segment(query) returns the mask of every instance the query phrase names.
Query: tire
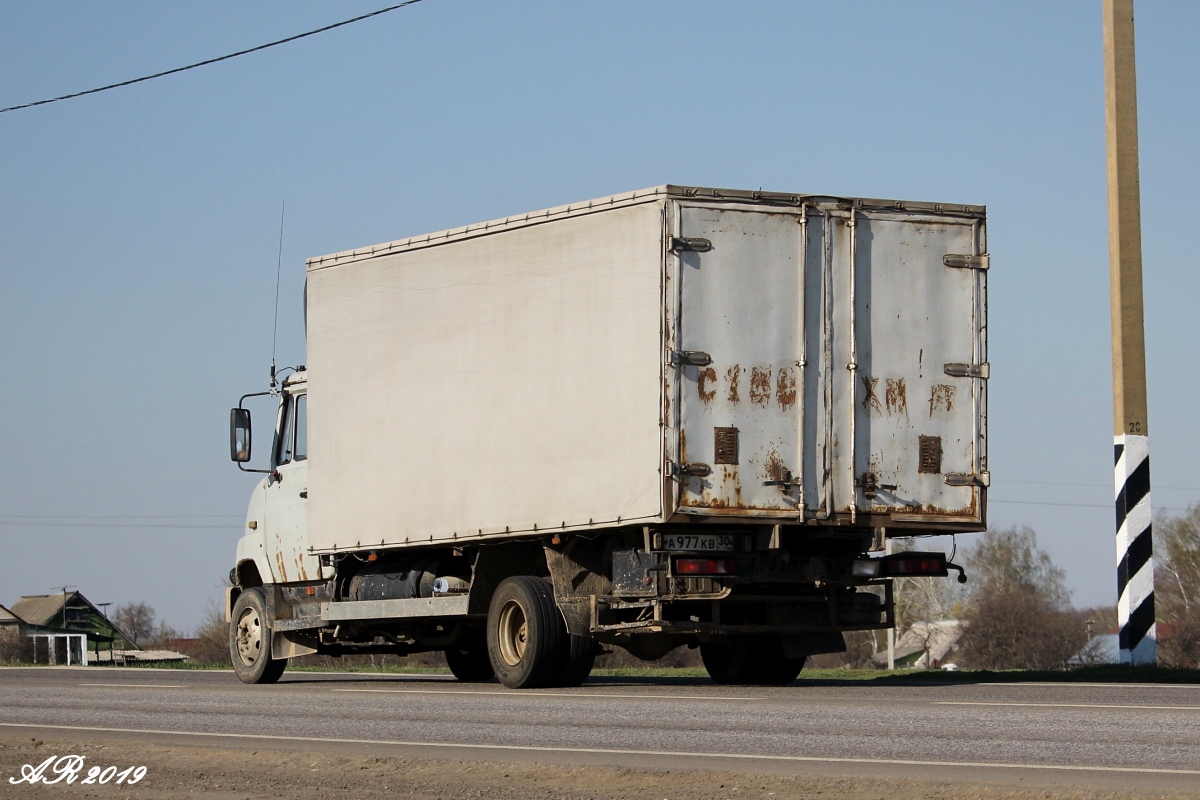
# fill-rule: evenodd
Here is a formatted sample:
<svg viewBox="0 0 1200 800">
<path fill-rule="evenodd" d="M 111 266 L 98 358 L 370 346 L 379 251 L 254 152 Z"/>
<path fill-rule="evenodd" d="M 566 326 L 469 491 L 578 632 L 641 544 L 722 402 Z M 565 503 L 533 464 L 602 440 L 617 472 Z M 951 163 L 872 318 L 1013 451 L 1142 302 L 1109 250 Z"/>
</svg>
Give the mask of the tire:
<svg viewBox="0 0 1200 800">
<path fill-rule="evenodd" d="M 701 656 L 706 670 L 717 684 L 727 685 L 782 686 L 791 683 L 801 672 L 805 658 L 789 659 L 784 656 L 780 639 L 776 636 L 740 637 L 730 637 L 720 642 L 700 644 Z"/>
<path fill-rule="evenodd" d="M 597 647 L 594 639 L 586 635 L 574 635 L 567 633 L 563 656 L 558 676 L 554 683 L 555 687 L 578 687 L 586 681 L 592 671 L 597 654 Z"/>
<path fill-rule="evenodd" d="M 495 678 L 495 671 L 492 666 L 488 650 L 486 631 L 472 628 L 463 632 L 459 641 L 453 646 L 446 649 L 444 654 L 450 670 L 457 680 L 464 682 L 486 682 Z"/>
<path fill-rule="evenodd" d="M 266 598 L 262 588 L 249 588 L 240 594 L 233 608 L 229 635 L 230 657 L 236 676 L 245 684 L 267 684 L 277 682 L 287 666 L 287 659 L 275 660 L 270 656 L 272 633 L 269 616 L 266 609 Z"/>
<path fill-rule="evenodd" d="M 487 651 L 496 676 L 507 688 L 539 688 L 553 686 L 560 676 L 567 646 L 565 624 L 553 598 L 553 593 L 548 583 L 540 578 L 528 576 L 506 578 L 497 588 L 490 604 L 487 623 Z"/>
</svg>

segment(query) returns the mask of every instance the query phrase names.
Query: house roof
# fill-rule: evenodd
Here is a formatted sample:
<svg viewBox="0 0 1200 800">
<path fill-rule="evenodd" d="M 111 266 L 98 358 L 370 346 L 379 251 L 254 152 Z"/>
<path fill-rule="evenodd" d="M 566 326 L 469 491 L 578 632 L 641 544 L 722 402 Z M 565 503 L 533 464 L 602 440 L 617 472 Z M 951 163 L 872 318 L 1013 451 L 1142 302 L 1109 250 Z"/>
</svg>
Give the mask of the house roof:
<svg viewBox="0 0 1200 800">
<path fill-rule="evenodd" d="M 1114 632 L 1094 636 L 1085 647 L 1069 659 L 1068 663 L 1074 665 L 1119 664 L 1120 660 L 1119 633 Z"/>
<path fill-rule="evenodd" d="M 29 623 L 36 625 L 47 625 L 61 622 L 64 598 L 63 594 L 47 595 L 22 596 L 12 607 L 12 613 Z M 65 596 L 69 598 L 78 593 L 73 593 Z"/>
<path fill-rule="evenodd" d="M 0 625 L 20 624 L 25 621 L 20 618 L 8 609 L 2 605 L 0 605 Z"/>
<path fill-rule="evenodd" d="M 65 595 L 60 593 L 45 595 L 22 596 L 12 607 L 11 613 L 30 625 L 48 628 L 64 629 L 64 601 L 68 611 L 75 610 L 90 612 L 100 624 L 106 616 L 79 592 L 75 591 Z M 126 641 L 130 641 L 129 637 L 110 619 L 105 625 Z M 71 627 L 69 618 L 66 627 Z"/>
</svg>

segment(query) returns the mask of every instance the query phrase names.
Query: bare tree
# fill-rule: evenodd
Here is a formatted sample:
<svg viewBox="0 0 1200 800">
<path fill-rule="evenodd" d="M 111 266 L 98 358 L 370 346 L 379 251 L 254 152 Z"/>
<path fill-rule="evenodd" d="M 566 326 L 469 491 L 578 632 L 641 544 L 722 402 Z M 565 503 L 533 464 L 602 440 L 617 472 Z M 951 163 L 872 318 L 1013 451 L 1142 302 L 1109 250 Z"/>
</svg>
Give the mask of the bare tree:
<svg viewBox="0 0 1200 800">
<path fill-rule="evenodd" d="M 181 632 L 172 626 L 164 620 L 158 620 L 155 625 L 152 633 L 146 638 L 146 644 L 155 647 L 167 647 L 172 640 L 178 639 L 182 636 Z"/>
<path fill-rule="evenodd" d="M 1063 572 L 1038 545 L 1036 534 L 1026 526 L 986 532 L 964 558 L 972 574 L 972 587 L 966 607 L 967 626 L 963 638 L 963 659 L 972 667 L 998 669 L 1024 668 L 1049 669 L 1064 667 L 1087 643 L 1087 628 L 1070 607 Z"/>
<path fill-rule="evenodd" d="M 205 615 L 195 634 L 195 642 L 187 646 L 186 653 L 194 662 L 208 664 L 228 664 L 230 659 L 229 642 L 229 625 L 225 620 L 224 609 L 215 603 L 211 603 L 206 610 Z"/>
<path fill-rule="evenodd" d="M 1200 667 L 1200 505 L 1190 507 L 1182 516 L 1160 515 L 1154 526 L 1156 555 L 1155 568 L 1156 600 L 1160 625 L 1159 636 L 1159 660 L 1164 666 L 1181 667 Z"/>
<path fill-rule="evenodd" d="M 156 628 L 155 611 L 150 605 L 144 602 L 132 602 L 121 605 L 117 608 L 113 616 L 114 623 L 131 641 L 134 646 L 148 643 L 153 638 Z"/>
<path fill-rule="evenodd" d="M 971 595 L 975 600 L 981 590 L 1011 587 L 1026 587 L 1042 597 L 1050 607 L 1061 610 L 1069 609 L 1069 593 L 1065 586 L 1065 574 L 1038 545 L 1036 533 L 1026 525 L 987 532 L 979 537 L 964 557 L 970 569 L 973 588 Z"/>
<path fill-rule="evenodd" d="M 1051 607 L 1046 598 L 1027 585 L 1000 588 L 979 599 L 971 609 L 964 637 L 963 656 L 972 667 L 996 669 L 1055 669 L 1065 667 L 1073 656 L 1087 645 L 1086 631 L 1072 614 Z"/>
</svg>

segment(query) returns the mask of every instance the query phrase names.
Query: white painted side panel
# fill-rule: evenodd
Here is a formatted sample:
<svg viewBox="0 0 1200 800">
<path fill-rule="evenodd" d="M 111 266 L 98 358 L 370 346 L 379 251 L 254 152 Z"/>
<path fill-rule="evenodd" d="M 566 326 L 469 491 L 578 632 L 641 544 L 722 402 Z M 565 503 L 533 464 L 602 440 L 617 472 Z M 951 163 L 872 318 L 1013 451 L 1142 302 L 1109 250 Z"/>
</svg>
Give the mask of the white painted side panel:
<svg viewBox="0 0 1200 800">
<path fill-rule="evenodd" d="M 310 263 L 308 281 L 310 546 L 322 550 L 503 536 L 508 532 L 577 528 L 659 517 L 662 507 L 660 406 L 662 379 L 662 202 L 651 202 L 328 267 Z"/>
</svg>

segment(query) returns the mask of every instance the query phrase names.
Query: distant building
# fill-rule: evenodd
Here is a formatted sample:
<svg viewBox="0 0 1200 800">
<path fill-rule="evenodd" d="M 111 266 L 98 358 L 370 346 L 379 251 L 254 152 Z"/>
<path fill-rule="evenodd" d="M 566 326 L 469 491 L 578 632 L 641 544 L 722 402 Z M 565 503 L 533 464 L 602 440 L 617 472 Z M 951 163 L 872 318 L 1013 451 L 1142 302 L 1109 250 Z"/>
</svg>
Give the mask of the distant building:
<svg viewBox="0 0 1200 800">
<path fill-rule="evenodd" d="M 1115 629 L 1113 632 L 1097 635 L 1092 638 L 1082 649 L 1068 660 L 1068 666 L 1084 666 L 1120 663 L 1119 636 Z"/>
<path fill-rule="evenodd" d="M 27 635 L 27 623 L 4 606 L 0 605 L 0 663 L 26 661 L 30 660 L 31 643 Z"/>
<path fill-rule="evenodd" d="M 113 650 L 122 651 L 136 648 L 125 633 L 105 617 L 103 613 L 78 591 L 64 593 L 24 596 L 10 607 L 9 614 L 21 620 L 25 626 L 21 634 L 33 639 L 32 660 L 37 663 L 66 664 L 80 664 L 102 660 L 113 661 Z M 108 659 L 101 659 L 102 652 Z M 86 651 L 92 651 L 90 659 Z"/>
<path fill-rule="evenodd" d="M 174 650 L 146 650 L 133 643 L 131 638 L 79 592 L 24 596 L 9 609 L 0 605 L 0 661 L 18 661 L 60 665 L 74 665 L 101 664 L 114 665 L 188 660 L 188 656 Z M 17 642 L 6 650 L 5 643 L 11 641 Z"/>
<path fill-rule="evenodd" d="M 929 622 L 916 622 L 900 636 L 893 649 L 894 664 L 897 668 L 938 669 L 953 660 L 953 654 L 957 651 L 966 623 L 959 620 L 942 620 Z M 882 652 L 873 657 L 873 662 L 879 666 L 887 666 L 887 652 Z"/>
</svg>

